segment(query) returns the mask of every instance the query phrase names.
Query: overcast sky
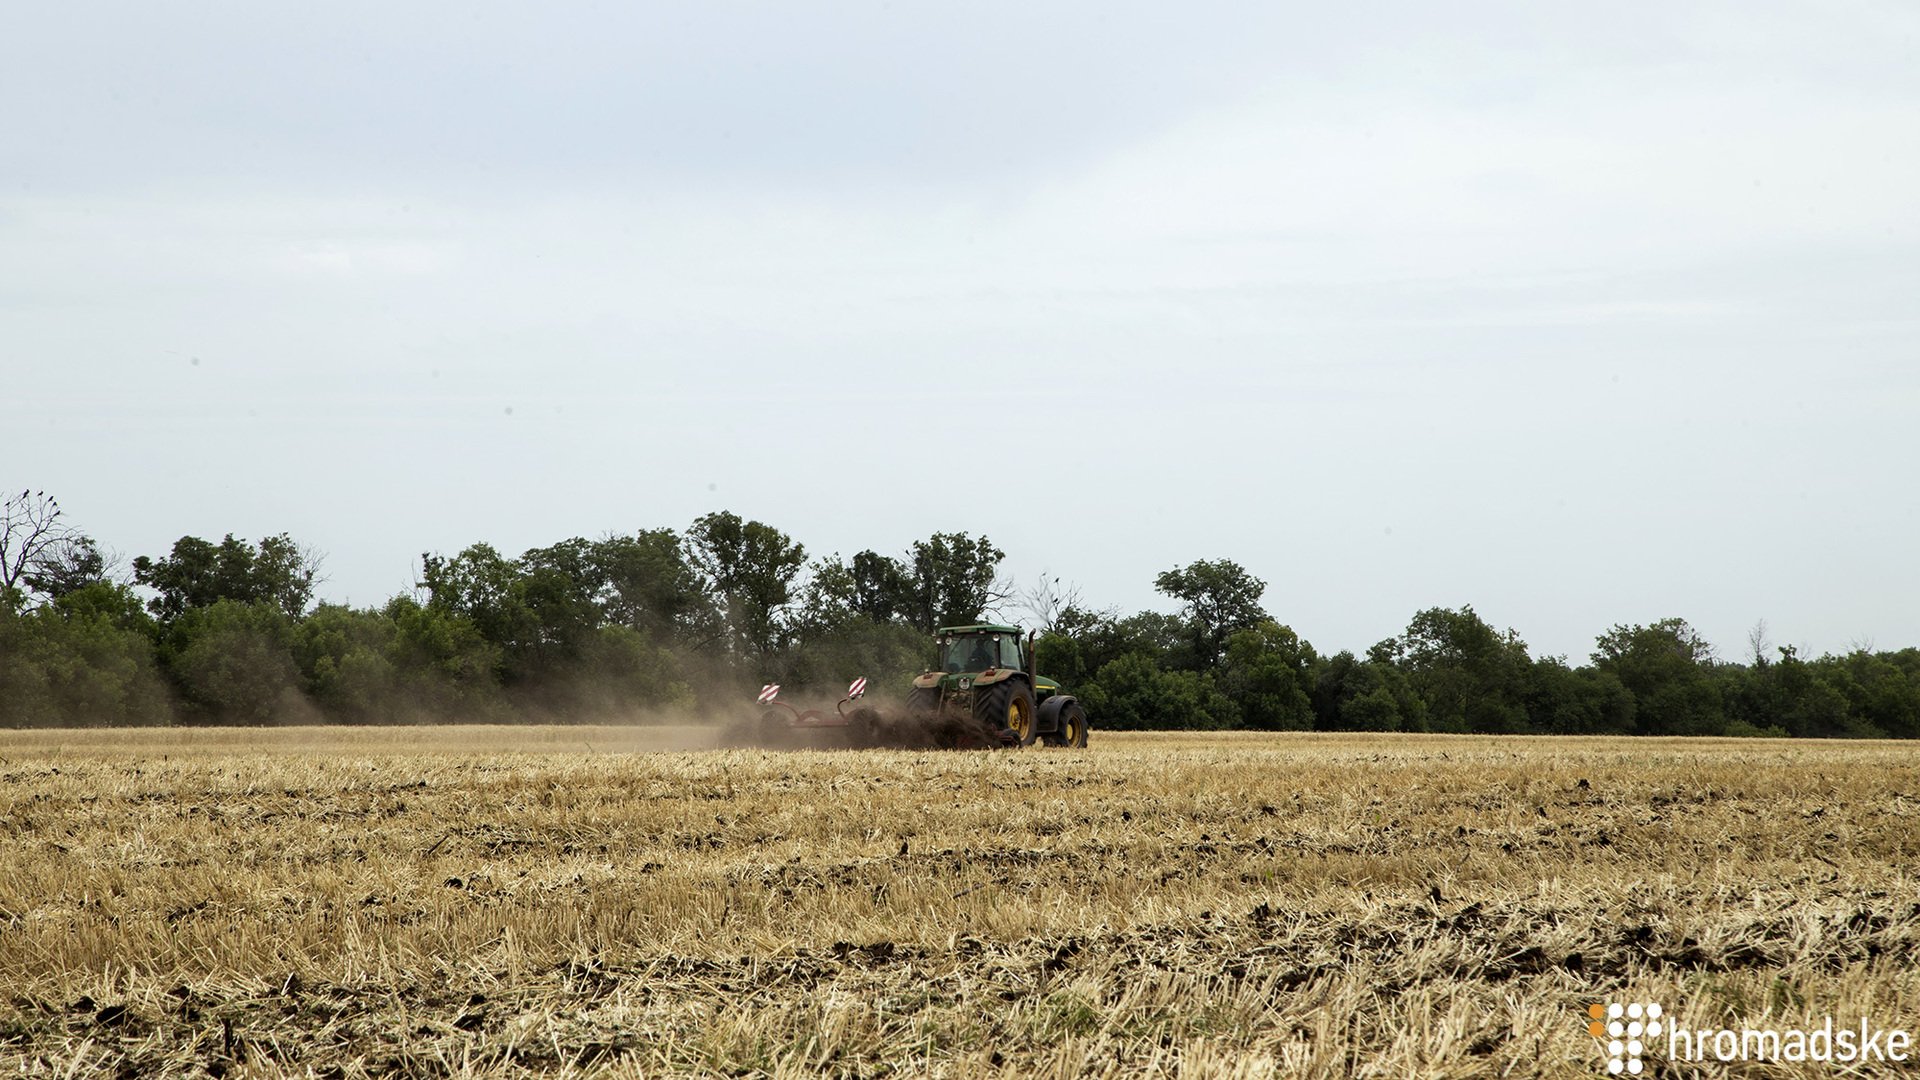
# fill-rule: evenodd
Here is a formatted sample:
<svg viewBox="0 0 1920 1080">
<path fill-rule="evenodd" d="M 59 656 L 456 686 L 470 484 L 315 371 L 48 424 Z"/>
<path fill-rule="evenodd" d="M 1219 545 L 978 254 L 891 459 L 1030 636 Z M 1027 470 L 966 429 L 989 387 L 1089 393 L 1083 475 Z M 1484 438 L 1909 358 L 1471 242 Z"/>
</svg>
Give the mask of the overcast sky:
<svg viewBox="0 0 1920 1080">
<path fill-rule="evenodd" d="M 127 555 L 163 553 L 177 537 L 290 533 L 327 553 L 326 598 L 372 605 L 410 587 L 419 554 L 486 540 L 510 553 L 568 537 L 685 524 L 715 508 L 774 523 L 818 554 L 897 550 L 937 530 L 988 534 L 1021 580 L 1049 571 L 1123 611 L 1165 606 L 1151 579 L 1197 558 L 1233 558 L 1269 583 L 1267 607 L 1325 652 L 1368 647 L 1425 607 L 1469 604 L 1543 653 L 1583 660 L 1605 628 L 1682 615 L 1736 659 L 1755 620 L 1814 652 L 1920 644 L 1920 9 L 1910 3 L 860 4 L 511 5 L 467 3 L 16 4 L 0 42 L 0 481 L 57 493 L 73 522 Z"/>
</svg>

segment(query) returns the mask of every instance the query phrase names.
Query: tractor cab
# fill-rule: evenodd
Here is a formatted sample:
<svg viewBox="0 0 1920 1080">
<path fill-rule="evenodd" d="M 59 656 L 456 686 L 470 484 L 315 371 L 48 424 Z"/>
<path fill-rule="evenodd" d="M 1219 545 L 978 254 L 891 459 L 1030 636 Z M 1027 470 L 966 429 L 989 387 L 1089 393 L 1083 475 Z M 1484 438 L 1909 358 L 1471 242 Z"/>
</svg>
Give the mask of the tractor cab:
<svg viewBox="0 0 1920 1080">
<path fill-rule="evenodd" d="M 996 669 L 1019 671 L 1027 667 L 1019 631 L 1012 627 L 980 626 L 944 629 L 938 639 L 940 664 L 938 669 L 946 674 L 977 674 Z"/>
</svg>

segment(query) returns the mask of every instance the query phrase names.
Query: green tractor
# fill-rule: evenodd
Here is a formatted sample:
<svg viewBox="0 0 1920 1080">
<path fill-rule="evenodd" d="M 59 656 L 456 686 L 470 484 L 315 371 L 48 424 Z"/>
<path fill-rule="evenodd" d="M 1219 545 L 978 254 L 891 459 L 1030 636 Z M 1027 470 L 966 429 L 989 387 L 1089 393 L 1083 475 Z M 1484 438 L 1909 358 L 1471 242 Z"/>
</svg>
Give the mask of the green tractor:
<svg viewBox="0 0 1920 1080">
<path fill-rule="evenodd" d="M 1022 637 L 1021 629 L 1008 625 L 978 624 L 937 629 L 938 667 L 915 678 L 906 703 L 910 713 L 950 724 L 967 733 L 957 740 L 961 745 L 1026 746 L 1038 741 L 1049 746 L 1085 748 L 1088 742 L 1088 722 L 1081 704 L 1054 680 L 1037 675 L 1033 660 L 1033 633 Z"/>
</svg>

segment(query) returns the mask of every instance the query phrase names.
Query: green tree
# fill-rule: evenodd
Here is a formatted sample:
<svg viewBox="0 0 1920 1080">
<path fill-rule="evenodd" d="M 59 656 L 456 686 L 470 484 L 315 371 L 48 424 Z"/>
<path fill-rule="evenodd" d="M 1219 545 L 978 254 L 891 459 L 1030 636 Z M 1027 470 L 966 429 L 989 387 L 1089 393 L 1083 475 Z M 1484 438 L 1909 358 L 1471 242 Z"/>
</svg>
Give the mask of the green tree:
<svg viewBox="0 0 1920 1080">
<path fill-rule="evenodd" d="M 958 533 L 937 533 L 912 545 L 906 561 L 864 549 L 843 565 L 835 558 L 832 568 L 816 567 L 817 587 L 810 595 L 809 604 L 817 600 L 878 623 L 902 621 L 927 636 L 940 626 L 978 623 L 1008 597 L 998 578 L 998 566 L 1005 556 L 988 538 Z"/>
<path fill-rule="evenodd" d="M 54 608 L 66 617 L 100 621 L 119 630 L 136 633 L 151 640 L 158 636 L 158 627 L 139 597 L 130 586 L 102 579 L 61 593 L 54 602 Z"/>
<path fill-rule="evenodd" d="M 1163 572 L 1155 579 L 1156 590 L 1182 602 L 1182 615 L 1187 624 L 1194 662 L 1202 671 L 1214 668 L 1225 650 L 1227 639 L 1236 631 L 1251 628 L 1269 618 L 1259 603 L 1267 585 L 1232 560 L 1199 560 L 1184 567 Z"/>
<path fill-rule="evenodd" d="M 1749 723 L 1779 728 L 1781 733 L 1799 737 L 1885 738 L 1886 732 L 1865 716 L 1856 715 L 1851 702 L 1852 676 L 1844 664 L 1828 658 L 1812 662 L 1802 660 L 1793 646 L 1780 647 L 1778 660 L 1748 672 L 1749 692 L 1741 703 L 1759 703 Z"/>
<path fill-rule="evenodd" d="M 913 543 L 909 563 L 904 567 L 906 594 L 891 601 L 915 627 L 927 635 L 940 627 L 978 623 L 1008 597 L 998 582 L 998 566 L 1005 556 L 986 536 L 974 538 L 964 533 L 935 533 L 926 540 Z M 871 564 L 867 571 L 877 576 L 871 580 L 882 586 L 894 580 L 891 569 L 882 564 Z M 875 592 L 875 604 L 886 594 Z"/>
<path fill-rule="evenodd" d="M 1387 647 L 1377 646 L 1363 659 L 1344 649 L 1318 666 L 1312 694 L 1317 728 L 1327 730 L 1400 731 L 1428 731 L 1426 705 L 1412 689 L 1406 675 L 1391 661 Z"/>
<path fill-rule="evenodd" d="M 1088 712 L 1102 728 L 1121 730 L 1189 729 L 1211 730 L 1238 727 L 1240 718 L 1235 703 L 1219 692 L 1210 674 L 1190 671 L 1172 671 L 1161 667 L 1148 656 L 1130 652 L 1103 666 L 1079 691 Z"/>
<path fill-rule="evenodd" d="M 516 568 L 520 575 L 511 587 L 515 602 L 530 618 L 530 634 L 513 657 L 517 679 L 565 680 L 581 661 L 587 644 L 602 626 L 602 613 L 590 581 L 579 581 L 563 568 L 528 563 L 524 558 Z"/>
<path fill-rule="evenodd" d="M 693 627 L 705 608 L 701 585 L 681 555 L 673 532 L 660 530 L 596 541 L 574 538 L 508 559 L 488 544 L 473 544 L 451 558 L 428 554 L 422 557 L 426 612 L 395 608 L 401 672 L 434 671 L 428 691 L 455 707 L 485 710 L 500 706 L 500 699 L 481 691 L 476 666 L 488 666 L 511 702 L 530 713 L 568 719 L 684 702 L 690 696 L 678 660 L 668 651 L 672 637 Z M 476 649 L 472 636 L 486 643 L 487 650 Z"/>
<path fill-rule="evenodd" d="M 162 657 L 184 699 L 200 719 L 227 724 L 267 724 L 304 718 L 306 704 L 300 693 L 299 672 L 292 653 L 293 623 L 284 610 L 272 603 L 221 599 L 207 605 L 186 608 L 167 629 Z"/>
<path fill-rule="evenodd" d="M 630 718 L 636 712 L 655 709 L 683 709 L 693 704 L 693 695 L 674 655 L 656 643 L 648 632 L 623 625 L 602 626 L 580 643 L 580 653 L 571 679 L 559 685 L 559 697 L 547 699 L 549 709 L 557 705 L 567 710 L 569 720 L 602 719 L 610 716 Z"/>
<path fill-rule="evenodd" d="M 806 563 L 805 548 L 774 527 L 727 512 L 715 512 L 697 519 L 686 535 L 690 563 L 703 578 L 711 595 L 717 598 L 739 654 L 764 662 L 780 648 L 787 630 L 785 615 L 794 598 L 795 581 Z"/>
<path fill-rule="evenodd" d="M 429 606 L 463 618 L 499 650 L 501 679 L 508 687 L 553 686 L 577 675 L 588 643 L 602 627 L 605 613 L 602 604 L 611 589 L 588 541 L 576 540 L 530 551 L 517 560 L 508 559 L 486 543 L 473 544 L 452 558 L 423 555 L 423 586 L 429 594 Z"/>
<path fill-rule="evenodd" d="M 1036 660 L 1041 671 L 1071 687 L 1084 684 L 1105 666 L 1126 655 L 1138 654 L 1161 668 L 1191 669 L 1186 660 L 1189 654 L 1188 624 L 1176 616 L 1147 610 L 1121 619 L 1110 612 L 1093 612 L 1071 607 L 1059 617 L 1055 631 L 1040 636 L 1035 644 Z"/>
<path fill-rule="evenodd" d="M 1244 727 L 1263 730 L 1307 730 L 1313 727 L 1314 711 L 1310 696 L 1318 660 L 1312 648 L 1289 628 L 1268 620 L 1230 635 L 1218 674 L 1218 686 L 1238 707 Z"/>
<path fill-rule="evenodd" d="M 1545 657 L 1534 662 L 1529 673 L 1526 702 L 1528 720 L 1533 732 L 1550 734 L 1625 734 L 1634 731 L 1634 697 L 1615 675 L 1590 668 L 1572 669 L 1560 657 Z"/>
<path fill-rule="evenodd" d="M 577 638 L 605 624 L 622 625 L 660 640 L 672 640 L 697 630 L 710 629 L 712 612 L 698 575 L 687 561 L 680 537 L 671 529 L 660 529 L 596 540 L 573 538 L 548 547 L 531 549 L 521 556 L 517 570 L 530 581 L 528 601 L 533 605 L 544 635 L 555 638 Z"/>
<path fill-rule="evenodd" d="M 500 554 L 492 545 L 483 542 L 471 545 L 449 559 L 432 553 L 422 554 L 422 586 L 428 594 L 428 607 L 462 618 L 505 657 L 525 655 L 540 642 L 539 619 L 528 605 L 520 565 Z"/>
<path fill-rule="evenodd" d="M 1067 632 L 1056 631 L 1038 636 L 1034 646 L 1035 664 L 1040 673 L 1056 679 L 1069 688 L 1082 687 L 1099 665 L 1090 660 L 1090 649 L 1083 637 Z"/>
<path fill-rule="evenodd" d="M 790 628 L 797 637 L 808 638 L 828 634 L 856 619 L 864 618 L 857 605 L 857 583 L 851 570 L 836 554 L 811 562 Z"/>
<path fill-rule="evenodd" d="M 355 609 L 335 604 L 321 604 L 293 629 L 292 649 L 305 691 L 332 719 L 355 723 L 387 722 L 401 698 L 400 673 L 393 660 L 398 633 L 396 623 L 380 611 Z"/>
<path fill-rule="evenodd" d="M 1633 695 L 1636 733 L 1693 735 L 1720 734 L 1727 728 L 1722 693 L 1710 670 L 1713 655 L 1711 646 L 1683 619 L 1670 618 L 1645 626 L 1617 626 L 1598 638 L 1593 660 L 1596 670 L 1613 676 Z"/>
<path fill-rule="evenodd" d="M 604 620 L 644 633 L 656 642 L 695 641 L 712 635 L 720 619 L 694 567 L 690 564 L 682 538 L 672 529 L 642 530 L 633 535 L 609 537 L 593 544 L 588 559 L 599 587 Z"/>
<path fill-rule="evenodd" d="M 916 602 L 913 583 L 915 579 L 900 560 L 867 549 L 854 555 L 848 566 L 848 590 L 847 602 L 851 609 L 880 624 L 900 619 L 916 621 L 916 628 L 929 634 L 935 627 L 918 624 L 914 614 L 921 605 Z"/>
<path fill-rule="evenodd" d="M 788 687 L 837 691 L 858 676 L 867 676 L 877 698 L 901 695 L 910 677 L 926 669 L 929 658 L 929 639 L 918 630 L 898 621 L 878 622 L 859 612 L 847 611 L 834 622 L 805 621 L 797 627 L 795 644 L 766 673 L 767 677 Z"/>
<path fill-rule="evenodd" d="M 1909 648 L 1896 652 L 1872 652 L 1856 650 L 1844 657 L 1822 662 L 1840 670 L 1829 677 L 1829 681 L 1848 695 L 1851 713 L 1880 731 L 1897 738 L 1920 738 L 1920 649 Z"/>
<path fill-rule="evenodd" d="M 1502 635 L 1478 616 L 1469 605 L 1456 611 L 1437 607 L 1417 613 L 1402 636 L 1385 644 L 1426 706 L 1428 724 L 1436 731 L 1491 733 L 1520 733 L 1529 730 L 1525 705 L 1531 664 L 1525 644 L 1511 630 Z"/>
<path fill-rule="evenodd" d="M 401 707 L 392 711 L 397 720 L 474 720 L 502 717 L 504 706 L 499 683 L 504 662 L 500 647 L 487 639 L 471 620 L 449 609 L 402 596 L 389 601 L 382 614 L 394 624 L 395 634 L 388 656 L 396 672 Z"/>
<path fill-rule="evenodd" d="M 0 591 L 0 726 L 21 727 L 136 725 L 171 722 L 171 705 L 157 667 L 150 629 L 139 601 L 125 586 L 98 582 L 27 611 Z"/>
<path fill-rule="evenodd" d="M 283 533 L 265 538 L 256 546 L 229 533 L 218 546 L 192 535 L 177 540 L 168 556 L 158 560 L 142 555 L 133 561 L 134 581 L 159 593 L 148 606 L 163 623 L 172 623 L 190 609 L 206 607 L 223 600 L 272 605 L 289 619 L 300 619 L 311 600 L 320 560 Z"/>
</svg>

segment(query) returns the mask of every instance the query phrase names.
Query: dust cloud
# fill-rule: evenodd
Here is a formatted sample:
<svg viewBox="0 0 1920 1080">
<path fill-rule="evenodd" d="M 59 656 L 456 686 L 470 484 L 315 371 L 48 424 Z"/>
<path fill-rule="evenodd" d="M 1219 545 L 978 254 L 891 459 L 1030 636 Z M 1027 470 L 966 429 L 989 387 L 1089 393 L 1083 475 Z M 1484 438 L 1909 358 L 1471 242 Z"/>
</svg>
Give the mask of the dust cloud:
<svg viewBox="0 0 1920 1080">
<path fill-rule="evenodd" d="M 852 708 L 842 715 L 830 710 L 798 710 L 776 706 L 722 727 L 718 745 L 783 750 L 824 749 L 990 749 L 1004 745 L 998 733 L 984 723 L 970 716 L 907 709 L 903 706 L 885 704 Z"/>
</svg>

